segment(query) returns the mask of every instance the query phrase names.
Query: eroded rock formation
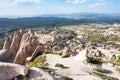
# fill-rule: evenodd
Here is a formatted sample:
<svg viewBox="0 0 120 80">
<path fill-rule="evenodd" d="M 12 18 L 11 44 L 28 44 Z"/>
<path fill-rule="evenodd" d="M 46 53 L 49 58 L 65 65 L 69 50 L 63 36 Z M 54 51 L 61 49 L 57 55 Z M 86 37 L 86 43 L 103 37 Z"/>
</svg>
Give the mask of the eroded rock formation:
<svg viewBox="0 0 120 80">
<path fill-rule="evenodd" d="M 54 41 L 54 37 L 49 35 L 41 34 L 38 33 L 30 30 L 28 31 L 18 30 L 20 31 L 17 31 L 8 36 L 5 41 L 3 46 L 3 50 L 7 50 L 6 51 L 2 51 L 2 53 L 0 50 L 0 61 L 9 62 L 13 62 L 17 64 L 25 64 L 26 60 L 26 58 L 31 56 L 32 58 L 30 59 L 33 59 L 37 56 L 35 55 L 42 54 L 41 52 L 44 50 L 41 50 L 45 48 L 38 49 L 38 47 L 41 48 L 39 47 L 43 45 L 38 45 L 41 44 L 46 45 L 51 42 Z M 4 58 L 8 58 L 8 56 L 10 60 L 3 60 Z"/>
<path fill-rule="evenodd" d="M 36 47 L 36 48 L 31 56 L 26 58 L 27 61 L 30 62 L 28 61 L 33 61 L 34 59 L 34 58 L 43 53 L 44 49 L 44 47 L 43 46 L 40 46 Z M 40 53 L 40 51 L 41 51 L 41 52 Z M 38 53 L 39 53 L 39 54 L 38 55 Z"/>
<path fill-rule="evenodd" d="M 25 32 L 22 30 L 18 31 L 16 31 L 13 35 L 12 42 L 9 49 L 9 53 L 15 55 L 17 52 L 18 51 L 21 40 L 22 37 Z"/>
<path fill-rule="evenodd" d="M 37 46 L 38 42 L 37 41 L 37 37 L 33 35 L 34 34 L 27 32 L 29 33 L 25 33 L 22 38 L 21 40 L 20 47 L 15 58 L 14 63 L 20 64 L 24 64 L 26 60 L 27 57 L 31 55 Z"/>
<path fill-rule="evenodd" d="M 11 36 L 6 37 L 6 39 L 3 46 L 3 49 L 5 49 L 9 50 L 10 46 L 12 42 L 13 34 L 9 35 Z"/>
</svg>

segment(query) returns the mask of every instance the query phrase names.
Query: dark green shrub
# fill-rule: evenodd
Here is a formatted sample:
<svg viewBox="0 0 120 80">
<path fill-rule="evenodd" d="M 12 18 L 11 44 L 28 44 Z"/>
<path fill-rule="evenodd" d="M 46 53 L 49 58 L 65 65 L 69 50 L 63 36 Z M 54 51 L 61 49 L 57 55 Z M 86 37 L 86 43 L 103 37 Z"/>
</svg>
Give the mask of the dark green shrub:
<svg viewBox="0 0 120 80">
<path fill-rule="evenodd" d="M 67 76 L 63 75 L 59 78 L 61 78 L 65 80 L 73 80 L 73 79 Z"/>
<path fill-rule="evenodd" d="M 102 63 L 102 60 L 100 58 L 96 57 L 90 57 L 90 59 L 89 57 L 87 61 L 93 64 L 98 64 Z"/>
<path fill-rule="evenodd" d="M 120 62 L 120 54 L 117 59 L 117 62 Z"/>
<path fill-rule="evenodd" d="M 63 68 L 64 67 L 63 64 L 58 63 L 54 65 L 56 66 L 54 67 L 59 67 Z"/>
<path fill-rule="evenodd" d="M 53 54 L 60 55 L 60 56 L 64 53 L 61 51 L 56 51 L 54 52 L 53 53 Z"/>
<path fill-rule="evenodd" d="M 101 67 L 96 67 L 98 68 L 94 68 L 93 70 L 103 73 L 106 71 Z"/>
<path fill-rule="evenodd" d="M 98 76 L 99 77 L 103 80 L 120 80 L 118 79 L 104 74 L 105 72 L 105 70 L 101 67 L 98 66 L 96 69 L 95 67 L 91 73 L 90 71 L 90 75 Z"/>
<path fill-rule="evenodd" d="M 56 77 L 57 75 L 60 79 L 69 80 L 73 80 L 73 79 L 65 75 L 60 74 L 56 74 Z"/>
<path fill-rule="evenodd" d="M 95 71 L 93 71 L 93 72 L 89 74 L 94 75 L 99 77 L 103 80 L 119 80 L 119 79 L 109 76 L 106 75 L 102 73 Z"/>
<path fill-rule="evenodd" d="M 63 55 L 62 58 L 67 58 L 69 56 Z"/>
<path fill-rule="evenodd" d="M 46 67 L 39 67 L 50 74 L 54 74 L 54 70 L 50 68 Z"/>
</svg>

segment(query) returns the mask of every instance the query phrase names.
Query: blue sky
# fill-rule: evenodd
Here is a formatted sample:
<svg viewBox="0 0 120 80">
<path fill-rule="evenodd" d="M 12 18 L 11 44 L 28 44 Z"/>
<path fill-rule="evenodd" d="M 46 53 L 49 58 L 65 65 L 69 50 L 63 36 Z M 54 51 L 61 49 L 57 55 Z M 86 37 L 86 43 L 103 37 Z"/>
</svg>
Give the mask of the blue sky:
<svg viewBox="0 0 120 80">
<path fill-rule="evenodd" d="M 36 16 L 46 14 L 60 14 L 77 13 L 83 12 L 96 13 L 120 13 L 120 0 L 0 0 L 0 17 L 21 17 Z"/>
</svg>

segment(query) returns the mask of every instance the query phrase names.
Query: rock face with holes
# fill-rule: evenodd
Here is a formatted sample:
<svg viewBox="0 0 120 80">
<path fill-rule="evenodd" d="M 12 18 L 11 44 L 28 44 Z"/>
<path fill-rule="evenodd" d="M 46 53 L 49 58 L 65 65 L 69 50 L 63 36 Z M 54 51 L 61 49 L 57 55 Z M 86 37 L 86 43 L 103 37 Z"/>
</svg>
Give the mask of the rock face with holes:
<svg viewBox="0 0 120 80">
<path fill-rule="evenodd" d="M 17 64 L 9 63 L 1 63 L 0 61 L 0 80 L 11 80 L 15 78 L 16 78 L 16 77 L 21 75 L 26 76 L 28 72 L 28 69 L 25 67 Z"/>
</svg>

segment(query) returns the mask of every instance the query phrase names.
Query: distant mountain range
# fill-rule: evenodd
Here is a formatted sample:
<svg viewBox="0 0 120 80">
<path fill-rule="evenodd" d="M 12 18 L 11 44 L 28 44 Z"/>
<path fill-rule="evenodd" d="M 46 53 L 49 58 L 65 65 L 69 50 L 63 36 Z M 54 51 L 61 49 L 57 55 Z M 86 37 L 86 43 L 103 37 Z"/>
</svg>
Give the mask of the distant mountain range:
<svg viewBox="0 0 120 80">
<path fill-rule="evenodd" d="M 53 17 L 62 18 L 75 19 L 107 19 L 105 18 L 110 19 L 120 19 L 120 14 L 105 14 L 91 13 L 74 13 L 72 14 L 58 14 L 44 15 L 39 16 L 42 17 Z"/>
<path fill-rule="evenodd" d="M 120 23 L 120 14 L 105 14 L 89 13 L 75 13 L 71 14 L 58 14 L 42 15 L 34 17 L 30 17 L 16 18 L 0 18 L 0 27 L 6 26 L 13 27 L 13 26 L 16 27 L 14 26 L 25 27 L 46 27 L 50 26 L 53 27 L 65 25 L 77 25 L 83 23 Z"/>
<path fill-rule="evenodd" d="M 58 14 L 42 15 L 34 17 L 30 17 L 16 18 L 0 18 L 0 32 L 5 28 L 9 28 L 9 29 L 6 30 L 10 30 L 10 28 L 14 28 L 16 29 L 17 27 L 17 29 L 22 28 L 26 28 L 26 27 L 30 28 L 33 27 L 31 28 L 36 27 L 43 27 L 41 28 L 45 27 L 43 28 L 53 27 L 57 27 L 65 25 L 78 25 L 84 23 L 82 24 L 87 23 L 109 23 L 111 24 L 116 23 L 120 23 L 120 14 L 105 14 L 89 13 L 75 13 L 71 14 Z"/>
</svg>

